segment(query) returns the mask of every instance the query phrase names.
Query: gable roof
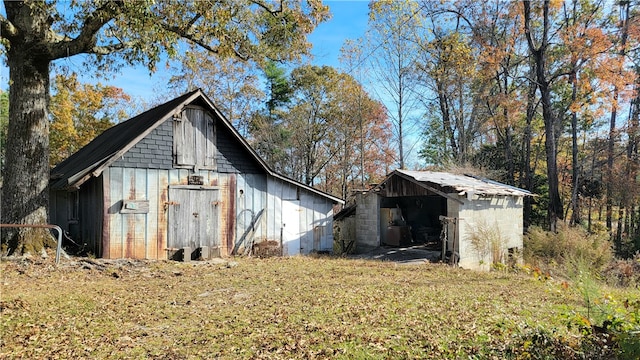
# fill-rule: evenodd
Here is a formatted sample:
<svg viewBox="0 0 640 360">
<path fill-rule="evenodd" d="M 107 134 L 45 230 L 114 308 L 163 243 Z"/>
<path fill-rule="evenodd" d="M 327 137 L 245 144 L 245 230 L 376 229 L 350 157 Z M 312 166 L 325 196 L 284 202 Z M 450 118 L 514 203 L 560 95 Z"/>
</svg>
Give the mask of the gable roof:
<svg viewBox="0 0 640 360">
<path fill-rule="evenodd" d="M 443 172 L 421 171 L 395 170 L 392 174 L 398 175 L 408 180 L 431 185 L 435 185 L 444 190 L 452 190 L 460 195 L 470 194 L 475 194 L 485 196 L 530 196 L 533 194 L 526 190 L 491 180 L 468 175 L 459 175 Z"/>
<path fill-rule="evenodd" d="M 343 200 L 309 186 L 288 178 L 273 171 L 231 124 L 199 88 L 144 112 L 130 119 L 113 126 L 105 131 L 85 146 L 53 168 L 50 173 L 50 189 L 57 190 L 71 188 L 77 188 L 90 178 L 99 176 L 103 170 L 123 155 L 158 126 L 175 114 L 181 112 L 184 107 L 196 101 L 202 104 L 218 117 L 219 124 L 225 127 L 259 164 L 264 171 L 269 175 L 327 198 L 336 203 L 344 203 Z"/>
</svg>

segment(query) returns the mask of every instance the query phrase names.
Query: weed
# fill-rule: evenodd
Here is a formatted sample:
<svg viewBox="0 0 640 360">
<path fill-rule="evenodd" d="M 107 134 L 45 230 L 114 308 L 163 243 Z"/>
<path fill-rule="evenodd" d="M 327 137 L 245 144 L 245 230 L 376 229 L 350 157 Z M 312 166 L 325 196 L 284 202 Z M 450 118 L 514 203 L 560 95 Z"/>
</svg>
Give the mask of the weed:
<svg viewBox="0 0 640 360">
<path fill-rule="evenodd" d="M 506 245 L 507 241 L 500 232 L 500 227 L 496 225 L 492 226 L 484 222 L 480 222 L 470 229 L 469 234 L 469 240 L 473 248 L 476 252 L 482 264 L 488 260 L 491 263 L 488 265 L 497 264 L 501 264 L 505 263 L 506 257 L 505 259 Z"/>
</svg>

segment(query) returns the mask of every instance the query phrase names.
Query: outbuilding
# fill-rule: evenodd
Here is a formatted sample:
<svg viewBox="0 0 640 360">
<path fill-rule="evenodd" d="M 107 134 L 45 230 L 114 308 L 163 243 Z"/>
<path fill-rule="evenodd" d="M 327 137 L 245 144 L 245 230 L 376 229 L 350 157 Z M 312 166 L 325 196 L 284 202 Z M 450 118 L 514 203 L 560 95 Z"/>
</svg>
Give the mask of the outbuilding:
<svg viewBox="0 0 640 360">
<path fill-rule="evenodd" d="M 290 179 L 272 170 L 205 95 L 201 90 L 195 90 L 142 113 L 107 130 L 77 152 L 52 169 L 50 185 L 50 221 L 60 226 L 69 233 L 72 239 L 97 257 L 111 258 L 163 259 L 178 257 L 185 259 L 245 254 L 265 246 L 273 253 L 287 255 L 305 254 L 331 250 L 333 242 L 332 221 L 334 204 L 344 203 L 341 199 Z"/>
<path fill-rule="evenodd" d="M 358 253 L 367 253 L 382 246 L 399 248 L 418 247 L 437 253 L 436 259 L 470 269 L 488 269 L 491 264 L 519 261 L 523 246 L 523 197 L 532 195 L 529 191 L 479 177 L 441 172 L 396 170 L 382 182 L 370 190 L 357 193 L 352 204 L 336 215 L 336 245 L 340 248 Z"/>
</svg>

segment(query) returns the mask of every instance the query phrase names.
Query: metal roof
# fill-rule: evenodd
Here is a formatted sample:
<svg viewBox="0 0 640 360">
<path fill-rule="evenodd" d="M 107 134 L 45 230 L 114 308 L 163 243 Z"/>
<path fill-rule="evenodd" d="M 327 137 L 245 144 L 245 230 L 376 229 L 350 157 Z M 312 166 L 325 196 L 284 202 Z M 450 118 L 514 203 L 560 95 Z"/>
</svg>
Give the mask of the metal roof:
<svg viewBox="0 0 640 360">
<path fill-rule="evenodd" d="M 219 123 L 227 128 L 234 137 L 262 167 L 267 174 L 327 198 L 334 202 L 343 204 L 344 200 L 304 184 L 291 179 L 272 170 L 266 163 L 251 147 L 246 141 L 200 89 L 196 89 L 116 125 L 106 130 L 85 146 L 53 168 L 50 173 L 50 188 L 57 190 L 81 186 L 89 178 L 98 176 L 111 164 L 163 122 L 182 110 L 188 104 L 196 103 L 207 108 L 219 118 Z"/>
<path fill-rule="evenodd" d="M 442 188 L 449 188 L 455 190 L 459 195 L 474 194 L 489 196 L 493 195 L 530 196 L 533 194 L 526 190 L 491 180 L 468 175 L 458 175 L 444 172 L 422 171 L 396 170 L 395 172 L 409 177 L 417 181 L 437 185 Z"/>
</svg>

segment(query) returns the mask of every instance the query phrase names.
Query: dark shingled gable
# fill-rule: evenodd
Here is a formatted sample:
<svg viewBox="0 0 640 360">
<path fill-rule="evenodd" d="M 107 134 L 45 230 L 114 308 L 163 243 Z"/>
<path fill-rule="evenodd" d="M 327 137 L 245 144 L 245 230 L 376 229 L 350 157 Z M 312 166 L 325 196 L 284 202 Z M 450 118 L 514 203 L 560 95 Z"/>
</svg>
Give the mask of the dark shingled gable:
<svg viewBox="0 0 640 360">
<path fill-rule="evenodd" d="M 62 189 L 68 186 L 70 177 L 82 172 L 86 172 L 91 171 L 101 165 L 117 152 L 132 142 L 146 130 L 154 126 L 160 120 L 175 110 L 179 105 L 200 90 L 195 90 L 142 113 L 130 119 L 116 125 L 108 129 L 88 144 L 72 155 L 63 161 L 51 170 L 51 183 L 50 185 L 52 189 Z"/>
<path fill-rule="evenodd" d="M 269 175 L 330 199 L 333 203 L 345 203 L 341 199 L 288 178 L 273 171 L 269 167 L 224 117 L 199 88 L 142 113 L 130 119 L 108 129 L 88 144 L 52 169 L 50 175 L 50 189 L 55 191 L 79 186 L 91 176 L 98 176 L 102 169 L 118 161 L 128 151 L 142 142 L 164 121 L 175 112 L 181 111 L 182 107 L 190 104 L 202 106 L 211 110 L 217 118 L 217 122 L 220 126 L 217 133 L 218 139 L 218 171 L 225 172 L 258 173 L 265 172 Z M 163 158 L 161 163 L 151 168 L 166 168 L 168 164 L 167 159 Z M 140 144 L 140 152 L 144 144 Z"/>
</svg>

